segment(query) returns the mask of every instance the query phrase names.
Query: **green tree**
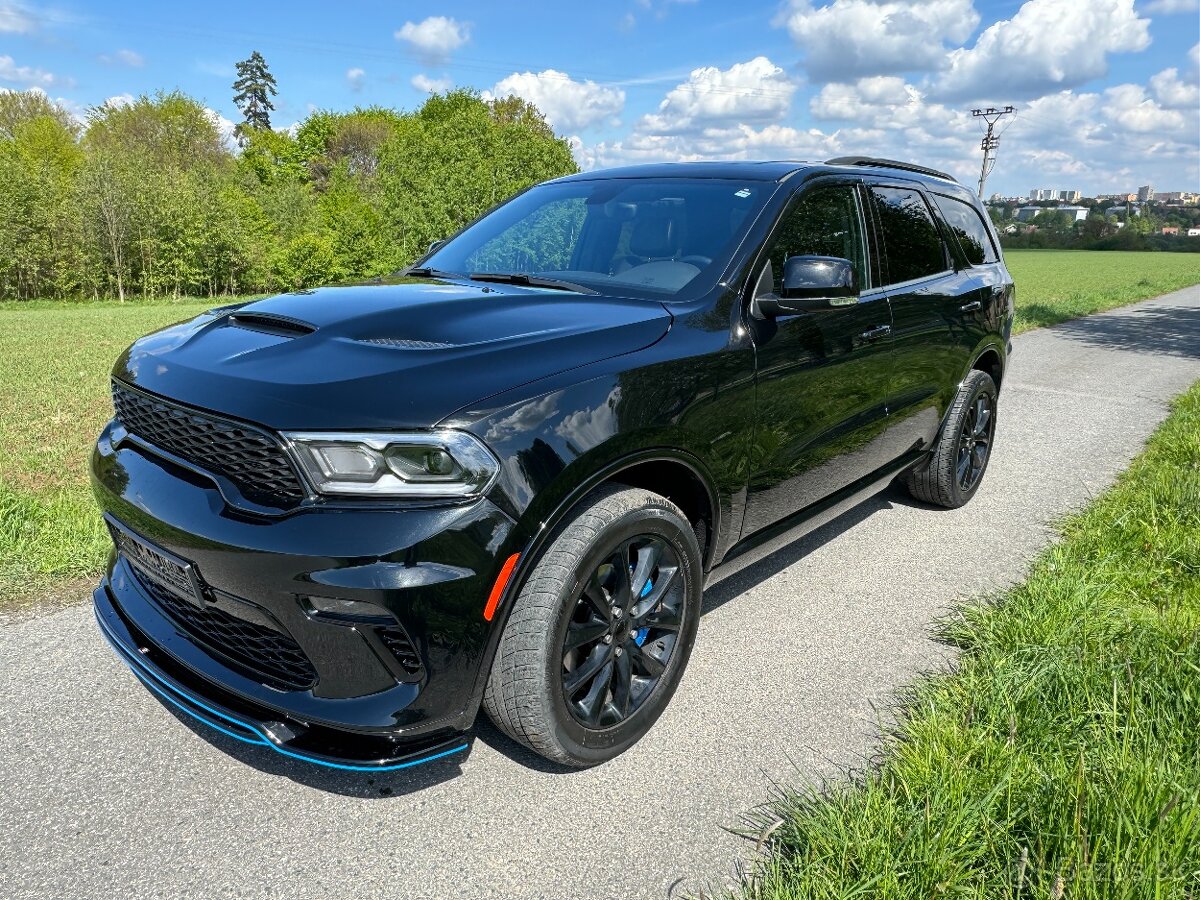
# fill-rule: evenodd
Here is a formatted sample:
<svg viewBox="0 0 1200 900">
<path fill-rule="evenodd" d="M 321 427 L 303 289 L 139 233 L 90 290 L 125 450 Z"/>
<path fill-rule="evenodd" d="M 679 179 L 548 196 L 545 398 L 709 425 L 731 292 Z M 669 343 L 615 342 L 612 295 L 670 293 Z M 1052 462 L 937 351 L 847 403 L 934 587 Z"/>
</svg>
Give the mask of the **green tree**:
<svg viewBox="0 0 1200 900">
<path fill-rule="evenodd" d="M 238 126 L 238 134 L 242 135 L 248 130 L 270 130 L 270 113 L 275 109 L 269 97 L 277 95 L 276 81 L 273 75 L 269 72 L 266 61 L 256 49 L 248 59 L 236 63 L 237 79 L 232 86 L 235 91 L 234 102 L 242 113 L 246 121 Z"/>
</svg>

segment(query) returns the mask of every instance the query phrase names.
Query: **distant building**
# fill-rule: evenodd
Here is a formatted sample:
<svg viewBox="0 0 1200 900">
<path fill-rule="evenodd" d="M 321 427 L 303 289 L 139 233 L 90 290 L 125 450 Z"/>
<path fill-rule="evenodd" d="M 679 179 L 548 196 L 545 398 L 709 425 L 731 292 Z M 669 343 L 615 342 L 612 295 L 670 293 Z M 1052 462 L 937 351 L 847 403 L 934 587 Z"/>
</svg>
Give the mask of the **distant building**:
<svg viewBox="0 0 1200 900">
<path fill-rule="evenodd" d="M 1163 226 L 1161 229 L 1161 234 L 1166 235 L 1178 235 L 1180 229 L 1176 226 Z"/>
<path fill-rule="evenodd" d="M 1187 230 L 1187 237 L 1200 237 L 1200 227 L 1192 227 Z"/>
<path fill-rule="evenodd" d="M 1135 193 L 1119 193 L 1117 194 L 1105 194 L 1097 195 L 1096 200 L 1113 200 L 1124 203 L 1136 201 L 1139 196 Z"/>
<path fill-rule="evenodd" d="M 1195 205 L 1200 203 L 1200 195 L 1190 192 L 1165 192 L 1155 193 L 1153 196 L 1154 201 L 1161 203 L 1187 205 Z"/>
<path fill-rule="evenodd" d="M 1089 208 L 1080 206 L 1063 206 L 1047 208 L 1032 206 L 1018 208 L 1015 212 L 1015 217 L 1021 221 L 1027 221 L 1032 219 L 1040 213 L 1053 211 L 1068 214 L 1077 222 L 1086 219 L 1090 212 Z"/>
<path fill-rule="evenodd" d="M 1140 202 L 1145 202 L 1153 200 L 1154 196 L 1153 185 L 1145 185 L 1138 188 L 1136 199 Z"/>
<path fill-rule="evenodd" d="M 1058 199 L 1070 203 L 1076 203 L 1083 198 L 1080 190 L 1065 190 L 1059 192 Z"/>
</svg>

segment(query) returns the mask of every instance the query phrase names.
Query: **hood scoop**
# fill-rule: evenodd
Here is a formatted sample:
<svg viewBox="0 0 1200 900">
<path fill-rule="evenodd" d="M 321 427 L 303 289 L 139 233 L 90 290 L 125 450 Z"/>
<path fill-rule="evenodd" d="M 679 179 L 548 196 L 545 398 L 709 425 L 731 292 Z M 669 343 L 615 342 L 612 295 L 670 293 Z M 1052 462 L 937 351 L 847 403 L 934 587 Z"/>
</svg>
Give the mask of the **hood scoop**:
<svg viewBox="0 0 1200 900">
<path fill-rule="evenodd" d="M 248 311 L 231 314 L 228 319 L 228 324 L 285 338 L 294 338 L 313 333 L 317 330 L 315 325 L 278 314 Z"/>
</svg>

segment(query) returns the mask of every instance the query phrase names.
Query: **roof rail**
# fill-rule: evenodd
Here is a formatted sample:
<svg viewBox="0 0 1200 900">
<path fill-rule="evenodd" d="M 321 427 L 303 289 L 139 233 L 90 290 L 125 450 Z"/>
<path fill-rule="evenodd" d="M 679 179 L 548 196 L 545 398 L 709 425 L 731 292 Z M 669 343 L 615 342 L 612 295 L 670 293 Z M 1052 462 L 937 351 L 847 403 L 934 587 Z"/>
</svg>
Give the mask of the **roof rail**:
<svg viewBox="0 0 1200 900">
<path fill-rule="evenodd" d="M 886 168 L 892 168 L 927 175 L 957 183 L 957 180 L 947 173 L 910 163 L 882 158 L 878 158 L 859 156 L 848 156 L 830 159 L 825 161 L 827 165 L 850 166 L 864 166 Z"/>
</svg>

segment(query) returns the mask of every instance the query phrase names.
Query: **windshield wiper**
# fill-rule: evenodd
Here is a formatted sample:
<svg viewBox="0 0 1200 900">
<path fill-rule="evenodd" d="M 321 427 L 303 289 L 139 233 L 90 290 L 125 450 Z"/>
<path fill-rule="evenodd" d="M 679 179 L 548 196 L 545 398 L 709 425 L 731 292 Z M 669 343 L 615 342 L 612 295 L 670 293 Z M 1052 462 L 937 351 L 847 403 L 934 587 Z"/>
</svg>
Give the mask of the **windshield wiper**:
<svg viewBox="0 0 1200 900">
<path fill-rule="evenodd" d="M 468 274 L 470 280 L 513 284 L 523 286 L 556 289 L 593 295 L 599 292 L 573 282 L 526 273 L 478 272 Z"/>
<path fill-rule="evenodd" d="M 452 276 L 455 274 L 427 266 L 415 266 L 400 271 L 398 274 L 404 277 L 429 277 Z"/>
</svg>

